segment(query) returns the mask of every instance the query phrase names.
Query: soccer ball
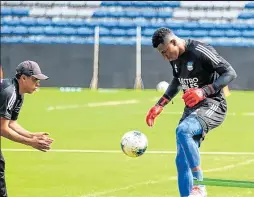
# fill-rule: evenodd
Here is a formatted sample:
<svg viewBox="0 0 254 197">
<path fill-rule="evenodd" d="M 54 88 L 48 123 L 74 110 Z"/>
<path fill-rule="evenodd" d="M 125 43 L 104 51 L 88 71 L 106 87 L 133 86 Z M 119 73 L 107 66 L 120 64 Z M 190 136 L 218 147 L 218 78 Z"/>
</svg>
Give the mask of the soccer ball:
<svg viewBox="0 0 254 197">
<path fill-rule="evenodd" d="M 132 157 L 138 157 L 144 154 L 148 146 L 148 142 L 147 137 L 141 132 L 137 131 L 133 130 L 135 131 L 130 131 L 124 134 L 121 140 L 121 148 L 122 150 L 127 156 Z"/>
<path fill-rule="evenodd" d="M 169 85 L 169 83 L 165 81 L 162 81 L 158 83 L 156 87 L 157 91 L 164 92 L 166 91 Z"/>
</svg>

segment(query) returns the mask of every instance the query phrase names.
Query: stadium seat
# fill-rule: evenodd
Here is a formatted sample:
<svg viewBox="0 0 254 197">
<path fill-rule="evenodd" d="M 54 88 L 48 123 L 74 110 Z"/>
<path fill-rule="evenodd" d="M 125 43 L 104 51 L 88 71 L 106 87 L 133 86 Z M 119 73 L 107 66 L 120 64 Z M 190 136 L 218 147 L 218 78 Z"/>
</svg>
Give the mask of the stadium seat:
<svg viewBox="0 0 254 197">
<path fill-rule="evenodd" d="M 127 30 L 126 31 L 126 36 L 136 36 L 136 29 L 129 29 Z"/>
<path fill-rule="evenodd" d="M 254 9 L 254 2 L 247 2 L 249 3 L 245 4 L 245 8 L 250 9 Z"/>
<path fill-rule="evenodd" d="M 20 25 L 27 26 L 33 26 L 37 25 L 37 20 L 34 18 L 28 17 L 30 18 L 23 17 L 19 20 L 20 24 Z"/>
<path fill-rule="evenodd" d="M 7 17 L 3 17 L 1 23 L 2 21 L 3 25 L 12 26 L 16 26 L 20 25 L 20 20 L 17 18 Z"/>
<path fill-rule="evenodd" d="M 86 27 L 80 27 L 82 28 L 78 28 L 77 31 L 77 35 L 82 36 L 89 36 L 94 35 L 94 30 Z"/>
<path fill-rule="evenodd" d="M 49 26 L 50 27 L 45 27 L 44 30 L 44 34 L 47 35 L 51 36 L 55 36 L 60 34 L 60 28 L 59 27 L 55 27 Z"/>
<path fill-rule="evenodd" d="M 4 34 L 2 35 L 8 34 L 12 34 L 13 30 L 13 28 L 8 26 L 2 26 L 1 29 L 1 35 Z"/>
<path fill-rule="evenodd" d="M 65 28 L 61 28 L 59 32 L 59 34 L 65 36 L 76 35 L 77 33 L 77 29 L 76 28 L 64 27 Z"/>
<path fill-rule="evenodd" d="M 254 13 L 252 12 L 243 12 L 239 14 L 238 18 L 241 19 L 253 19 L 254 17 Z"/>
<path fill-rule="evenodd" d="M 254 38 L 254 30 L 250 31 L 245 30 L 245 31 L 242 32 L 242 36 L 245 38 Z"/>
<path fill-rule="evenodd" d="M 48 26 L 52 25 L 52 20 L 48 18 L 37 18 L 37 25 L 40 26 Z"/>
<path fill-rule="evenodd" d="M 28 28 L 28 33 L 31 35 L 43 35 L 44 33 L 44 28 L 42 27 L 32 27 Z"/>
<path fill-rule="evenodd" d="M 232 38 L 233 37 L 240 37 L 241 36 L 241 32 L 236 30 L 227 30 L 229 31 L 225 31 L 225 36 L 228 37 Z"/>
<path fill-rule="evenodd" d="M 125 36 L 125 30 L 121 29 L 119 29 L 113 28 L 112 30 L 111 28 L 110 34 L 111 36 L 116 37 L 120 36 L 123 37 Z"/>
<path fill-rule="evenodd" d="M 196 30 L 192 31 L 192 32 L 191 36 L 196 38 L 197 37 L 198 38 L 203 37 L 207 37 L 208 35 L 208 31 L 204 30 Z"/>
<path fill-rule="evenodd" d="M 26 27 L 22 26 L 17 26 L 13 28 L 12 34 L 19 35 L 24 35 L 28 33 L 28 29 Z"/>
<path fill-rule="evenodd" d="M 209 31 L 208 35 L 213 38 L 224 37 L 225 35 L 225 31 L 221 30 L 213 30 Z"/>
<path fill-rule="evenodd" d="M 12 9 L 10 8 L 1 8 L 1 16 L 7 16 L 12 15 Z"/>
</svg>

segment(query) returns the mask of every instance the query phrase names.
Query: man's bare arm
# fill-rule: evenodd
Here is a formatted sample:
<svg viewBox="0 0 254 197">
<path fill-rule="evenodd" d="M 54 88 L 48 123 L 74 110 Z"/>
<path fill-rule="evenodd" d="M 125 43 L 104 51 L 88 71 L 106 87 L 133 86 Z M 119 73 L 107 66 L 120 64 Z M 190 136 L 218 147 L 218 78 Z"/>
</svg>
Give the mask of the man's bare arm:
<svg viewBox="0 0 254 197">
<path fill-rule="evenodd" d="M 13 130 L 17 132 L 19 134 L 23 136 L 28 138 L 32 138 L 33 136 L 33 134 L 25 129 L 20 125 L 18 123 L 16 120 L 10 120 L 9 123 L 9 127 Z"/>
</svg>

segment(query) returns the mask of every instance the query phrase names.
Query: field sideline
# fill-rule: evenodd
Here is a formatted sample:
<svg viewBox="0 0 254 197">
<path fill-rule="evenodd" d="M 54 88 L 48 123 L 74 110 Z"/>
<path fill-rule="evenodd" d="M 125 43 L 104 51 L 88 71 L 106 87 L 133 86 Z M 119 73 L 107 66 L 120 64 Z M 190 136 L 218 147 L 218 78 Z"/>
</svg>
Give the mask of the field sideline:
<svg viewBox="0 0 254 197">
<path fill-rule="evenodd" d="M 33 95 L 27 95 L 18 122 L 30 131 L 45 131 L 50 133 L 51 137 L 55 139 L 52 150 L 47 153 L 43 153 L 25 146 L 11 142 L 5 139 L 1 139 L 1 146 L 6 162 L 6 179 L 10 197 L 178 197 L 175 163 L 175 128 L 181 116 L 183 104 L 179 94 L 174 100 L 174 104 L 169 104 L 157 120 L 154 128 L 148 128 L 145 122 L 145 116 L 147 111 L 156 101 L 162 93 L 150 90 L 144 91 L 123 90 L 113 91 L 92 91 L 86 90 L 79 92 L 62 92 L 55 88 L 43 88 Z M 202 166 L 205 172 L 205 181 L 208 191 L 208 197 L 254 197 L 254 175 L 253 171 L 254 159 L 254 125 L 253 121 L 254 111 L 254 105 L 250 104 L 254 101 L 254 92 L 231 91 L 231 96 L 227 98 L 228 106 L 228 116 L 223 124 L 209 133 L 201 147 Z M 147 152 L 139 158 L 129 158 L 120 151 L 120 140 L 124 133 L 130 130 L 138 130 L 146 134 L 149 141 Z"/>
</svg>

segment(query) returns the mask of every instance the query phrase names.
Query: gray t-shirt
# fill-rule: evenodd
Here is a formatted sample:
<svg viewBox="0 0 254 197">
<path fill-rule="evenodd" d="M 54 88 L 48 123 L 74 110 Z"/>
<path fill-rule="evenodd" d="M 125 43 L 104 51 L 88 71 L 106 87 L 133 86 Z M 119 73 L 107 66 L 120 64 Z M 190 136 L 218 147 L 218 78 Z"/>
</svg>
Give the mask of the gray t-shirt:
<svg viewBox="0 0 254 197">
<path fill-rule="evenodd" d="M 19 94 L 19 86 L 18 82 L 16 78 L 11 78 L 13 79 L 3 79 L 1 84 L 0 85 L 0 117 L 3 117 L 9 120 L 17 120 L 18 118 L 19 113 L 23 103 L 24 97 L 24 96 Z"/>
</svg>

